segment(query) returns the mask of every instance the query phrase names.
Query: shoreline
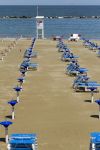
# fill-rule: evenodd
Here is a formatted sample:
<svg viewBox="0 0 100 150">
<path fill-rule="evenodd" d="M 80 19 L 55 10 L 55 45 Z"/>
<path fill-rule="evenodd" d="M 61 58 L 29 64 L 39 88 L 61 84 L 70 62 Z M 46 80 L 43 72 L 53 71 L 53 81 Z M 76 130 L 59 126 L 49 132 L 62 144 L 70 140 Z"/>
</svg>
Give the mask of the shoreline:
<svg viewBox="0 0 100 150">
<path fill-rule="evenodd" d="M 10 41 L 18 39 L 25 40 L 31 40 L 33 38 L 31 37 L 19 37 L 15 36 L 17 37 L 0 37 L 0 40 L 12 40 Z M 37 40 L 41 41 L 39 40 L 43 41 L 42 40 L 44 41 L 46 40 L 50 40 L 54 41 L 52 37 L 48 37 L 50 38 L 38 39 Z M 91 41 L 95 40 L 96 41 L 100 41 L 100 38 L 95 38 L 89 39 L 91 38 L 85 38 Z M 68 38 L 64 38 L 62 39 L 68 41 Z M 83 40 L 78 40 L 81 41 Z M 71 43 L 70 41 L 69 43 Z M 75 43 L 77 43 L 76 41 Z M 57 40 L 56 41 L 57 43 Z M 72 43 L 73 43 L 73 42 L 72 41 Z"/>
</svg>

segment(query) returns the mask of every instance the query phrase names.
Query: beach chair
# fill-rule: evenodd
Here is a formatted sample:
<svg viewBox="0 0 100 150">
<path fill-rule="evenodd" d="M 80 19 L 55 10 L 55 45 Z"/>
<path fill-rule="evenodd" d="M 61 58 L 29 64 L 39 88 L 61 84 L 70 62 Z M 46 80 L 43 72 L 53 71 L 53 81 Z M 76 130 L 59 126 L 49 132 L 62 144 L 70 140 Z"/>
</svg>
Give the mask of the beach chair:
<svg viewBox="0 0 100 150">
<path fill-rule="evenodd" d="M 98 82 L 89 80 L 90 78 L 86 75 L 88 74 L 79 74 L 76 78 L 73 83 L 73 88 L 76 88 L 79 84 L 84 83 L 96 83 Z"/>
<path fill-rule="evenodd" d="M 73 34 L 69 37 L 68 41 L 78 41 L 80 39 L 80 35 L 78 34 Z"/>
<path fill-rule="evenodd" d="M 26 70 L 25 69 L 30 71 L 31 70 L 37 70 L 38 66 L 38 64 L 36 63 L 32 63 L 29 61 L 30 62 L 23 61 L 20 66 L 20 71 L 21 69 L 24 70 L 22 69 Z"/>
<path fill-rule="evenodd" d="M 34 47 L 36 41 L 36 38 L 32 38 L 31 48 L 35 48 Z"/>
<path fill-rule="evenodd" d="M 100 132 L 92 132 L 90 135 L 90 148 L 88 149 L 93 150 L 100 150 Z"/>
<path fill-rule="evenodd" d="M 20 66 L 20 70 L 28 70 L 29 62 L 23 61 Z"/>
<path fill-rule="evenodd" d="M 98 45 L 92 42 L 90 42 L 89 48 L 90 50 L 94 50 L 98 49 Z"/>
<path fill-rule="evenodd" d="M 34 134 L 21 134 L 17 133 L 19 134 L 11 134 L 9 138 L 9 141 L 7 145 L 7 150 L 37 150 L 37 135 L 33 133 Z"/>
<path fill-rule="evenodd" d="M 66 74 L 71 75 L 77 75 L 78 73 L 79 66 L 77 62 L 72 62 L 67 66 L 66 70 Z"/>
<path fill-rule="evenodd" d="M 32 50 L 32 48 L 28 48 L 25 52 L 24 54 L 24 58 L 28 58 L 37 57 L 37 52 Z"/>
<path fill-rule="evenodd" d="M 68 52 L 64 52 L 61 57 L 61 60 L 64 61 L 70 61 L 74 59 L 79 58 L 79 56 L 77 56 L 72 53 Z"/>
<path fill-rule="evenodd" d="M 87 40 L 83 38 L 83 44 L 85 47 L 90 49 L 91 50 L 97 50 L 99 47 L 97 43 L 92 42 L 89 40 Z"/>
<path fill-rule="evenodd" d="M 65 52 L 66 48 L 68 51 L 67 45 L 61 44 L 58 49 L 58 52 Z"/>
<path fill-rule="evenodd" d="M 86 74 L 88 70 L 85 68 L 80 68 L 78 65 L 74 67 L 75 68 L 69 71 L 69 75 L 73 75 L 76 76 L 80 74 L 84 74 L 85 73 Z"/>
<path fill-rule="evenodd" d="M 76 84 L 75 91 L 78 92 L 91 92 L 90 88 L 91 89 L 93 86 L 95 88 L 94 92 L 98 92 L 98 90 L 99 92 L 98 87 L 100 87 L 100 84 L 96 83 L 98 82 L 91 81 L 93 82 L 87 82 L 83 83 L 81 82 Z"/>
<path fill-rule="evenodd" d="M 77 62 L 78 61 L 73 60 L 75 61 L 73 61 L 67 66 L 66 71 L 67 74 L 76 76 L 77 75 L 86 73 L 84 74 L 86 74 L 88 70 L 89 69 L 83 68 L 81 68 Z"/>
<path fill-rule="evenodd" d="M 28 69 L 29 71 L 33 70 L 37 70 L 37 69 L 39 65 L 36 63 L 29 63 Z"/>
<path fill-rule="evenodd" d="M 100 47 L 97 54 L 98 57 L 100 57 Z"/>
</svg>

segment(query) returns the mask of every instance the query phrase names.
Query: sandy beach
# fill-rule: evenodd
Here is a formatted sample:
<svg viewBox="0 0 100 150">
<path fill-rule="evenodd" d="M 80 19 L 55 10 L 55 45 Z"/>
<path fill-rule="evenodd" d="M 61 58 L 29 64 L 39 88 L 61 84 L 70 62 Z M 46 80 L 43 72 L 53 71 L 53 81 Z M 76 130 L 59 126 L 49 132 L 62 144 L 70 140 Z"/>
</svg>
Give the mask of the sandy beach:
<svg viewBox="0 0 100 150">
<path fill-rule="evenodd" d="M 9 135 L 12 133 L 36 133 L 38 137 L 38 149 L 41 150 L 89 150 L 89 134 L 94 131 L 100 131 L 100 120 L 90 115 L 98 115 L 98 107 L 95 103 L 91 104 L 85 100 L 90 100 L 90 93 L 76 93 L 72 88 L 72 84 L 75 77 L 71 77 L 65 74 L 65 68 L 69 62 L 61 62 L 61 53 L 58 53 L 58 49 L 56 47 L 57 41 L 53 41 L 49 39 L 44 40 L 37 40 L 35 46 L 34 50 L 38 52 L 38 58 L 32 58 L 31 62 L 37 62 L 39 65 L 38 70 L 34 71 L 28 71 L 25 82 L 23 86 L 23 90 L 20 95 L 20 103 L 16 105 L 16 109 L 15 111 L 16 117 L 11 127 L 9 127 Z M 0 121 L 3 121 L 7 115 L 11 115 L 11 109 L 7 102 L 13 98 L 16 99 L 16 94 L 12 88 L 18 84 L 17 79 L 20 75 L 19 66 L 23 60 L 23 55 L 25 51 L 31 44 L 31 39 L 19 39 L 11 50 L 7 52 L 7 56 L 4 56 L 4 61 L 0 60 Z M 83 46 L 82 41 L 74 42 L 68 42 L 66 39 L 65 41 L 72 50 L 74 54 L 79 55 L 79 62 L 80 66 L 85 67 L 89 69 L 88 74 L 92 80 L 97 80 L 100 84 L 100 59 L 96 56 L 96 52 L 91 51 Z M 10 39 L 4 40 L 0 39 L 0 51 L 4 51 L 13 41 Z M 0 145 L 0 150 L 6 150 L 6 145 L 3 141 L 4 135 L 4 128 L 0 126 L 0 136 L 1 140 Z M 98 99 L 100 97 L 100 93 L 95 93 L 95 99 Z M 94 41 L 99 44 L 100 44 L 100 41 Z"/>
</svg>

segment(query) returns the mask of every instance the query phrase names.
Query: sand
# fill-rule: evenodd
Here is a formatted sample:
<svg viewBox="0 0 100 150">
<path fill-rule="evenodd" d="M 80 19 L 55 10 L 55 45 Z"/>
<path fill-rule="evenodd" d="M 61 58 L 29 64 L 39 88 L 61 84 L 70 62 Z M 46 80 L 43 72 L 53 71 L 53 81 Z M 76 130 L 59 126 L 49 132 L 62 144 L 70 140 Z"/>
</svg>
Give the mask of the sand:
<svg viewBox="0 0 100 150">
<path fill-rule="evenodd" d="M 70 77 L 65 74 L 65 68 L 68 63 L 61 61 L 61 53 L 58 53 L 56 46 L 57 42 L 50 40 L 37 40 L 35 46 L 34 50 L 37 50 L 39 54 L 37 58 L 32 58 L 32 62 L 36 62 L 40 65 L 37 71 L 30 71 L 27 73 L 26 80 L 23 86 L 23 90 L 20 96 L 20 104 L 16 104 L 16 117 L 11 127 L 9 127 L 9 134 L 14 133 L 36 133 L 38 137 L 38 149 L 41 150 L 89 150 L 89 137 L 90 132 L 96 131 L 100 131 L 100 121 L 96 118 L 90 116 L 93 115 L 98 115 L 98 108 L 96 104 L 92 104 L 85 101 L 90 99 L 90 93 L 76 93 L 72 88 L 72 84 L 75 77 Z M 0 121 L 4 120 L 5 116 L 10 115 L 11 111 L 10 106 L 6 103 L 12 98 L 16 99 L 16 94 L 12 88 L 17 85 L 17 79 L 20 75 L 18 67 L 22 61 L 24 52 L 26 48 L 28 48 L 32 41 L 28 39 L 21 39 L 17 41 L 16 46 L 4 57 L 4 61 L 0 61 Z M 65 41 L 73 51 L 74 54 L 79 55 L 79 62 L 81 66 L 89 69 L 88 75 L 91 77 L 91 80 L 97 80 L 100 84 L 100 59 L 96 56 L 96 52 L 91 51 L 84 47 L 81 41 L 77 42 L 69 42 Z M 0 51 L 4 47 L 6 47 L 13 41 L 9 40 L 4 42 L 0 41 Z M 0 126 L 0 135 L 2 141 L 4 136 L 4 128 Z M 0 150 L 6 150 L 6 145 L 3 141 L 0 144 Z M 95 99 L 100 98 L 100 93 L 95 93 Z M 100 41 L 96 41 L 96 42 L 100 44 Z M 22 50 L 20 53 L 20 49 Z"/>
</svg>

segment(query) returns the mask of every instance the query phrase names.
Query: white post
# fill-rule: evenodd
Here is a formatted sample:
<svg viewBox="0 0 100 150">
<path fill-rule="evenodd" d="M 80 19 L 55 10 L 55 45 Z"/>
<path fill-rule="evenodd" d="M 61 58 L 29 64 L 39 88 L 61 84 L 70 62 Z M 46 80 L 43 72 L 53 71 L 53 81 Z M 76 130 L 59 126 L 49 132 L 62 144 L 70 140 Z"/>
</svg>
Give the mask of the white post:
<svg viewBox="0 0 100 150">
<path fill-rule="evenodd" d="M 100 104 L 99 106 L 99 120 L 100 118 Z"/>
<path fill-rule="evenodd" d="M 22 82 L 20 82 L 20 86 L 22 89 Z"/>
<path fill-rule="evenodd" d="M 19 104 L 19 92 L 17 90 L 17 101 Z"/>
<path fill-rule="evenodd" d="M 20 81 L 20 87 L 22 88 L 23 81 Z"/>
<path fill-rule="evenodd" d="M 3 60 L 3 55 L 2 57 L 2 62 Z"/>
<path fill-rule="evenodd" d="M 12 120 L 16 119 L 15 118 L 14 110 L 14 106 L 12 106 Z"/>
<path fill-rule="evenodd" d="M 27 72 L 23 73 L 22 72 L 22 77 L 25 77 L 26 73 Z"/>
<path fill-rule="evenodd" d="M 6 127 L 5 130 L 5 139 L 7 145 L 8 143 L 8 127 Z"/>
<path fill-rule="evenodd" d="M 91 103 L 95 102 L 94 101 L 93 91 L 91 91 Z"/>
</svg>

